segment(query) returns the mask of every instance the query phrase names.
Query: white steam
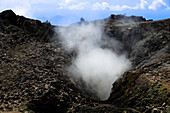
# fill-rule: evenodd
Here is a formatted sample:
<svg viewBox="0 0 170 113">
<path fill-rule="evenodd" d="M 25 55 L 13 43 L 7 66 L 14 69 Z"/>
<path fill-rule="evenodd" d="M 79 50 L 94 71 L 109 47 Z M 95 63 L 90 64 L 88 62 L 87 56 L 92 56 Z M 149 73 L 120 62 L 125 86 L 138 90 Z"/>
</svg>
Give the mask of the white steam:
<svg viewBox="0 0 170 113">
<path fill-rule="evenodd" d="M 126 56 L 121 54 L 117 54 L 121 45 L 121 43 L 104 35 L 103 30 L 102 24 L 97 23 L 99 24 L 87 23 L 89 24 L 81 24 L 81 25 L 65 27 L 57 28 L 56 31 L 59 36 L 62 43 L 66 50 L 71 51 L 76 50 L 77 54 L 76 58 L 73 60 L 72 64 L 69 69 L 69 70 L 72 74 L 73 78 L 80 78 L 85 82 L 87 87 L 91 88 L 91 87 L 95 89 L 98 97 L 103 100 L 108 98 L 110 94 L 113 82 L 123 73 L 128 69 L 130 68 L 130 62 L 126 57 Z M 89 91 L 91 90 L 90 88 Z"/>
</svg>

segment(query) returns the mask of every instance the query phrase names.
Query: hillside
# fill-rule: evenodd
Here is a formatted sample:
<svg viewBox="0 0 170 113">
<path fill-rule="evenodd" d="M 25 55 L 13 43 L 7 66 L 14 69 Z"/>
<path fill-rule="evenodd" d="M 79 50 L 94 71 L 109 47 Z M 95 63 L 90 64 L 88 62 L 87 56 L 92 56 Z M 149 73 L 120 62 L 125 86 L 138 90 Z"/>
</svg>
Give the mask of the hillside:
<svg viewBox="0 0 170 113">
<path fill-rule="evenodd" d="M 164 111 L 165 113 L 170 111 L 169 103 L 170 99 L 170 58 L 169 60 L 170 52 L 170 19 L 168 19 L 157 21 L 147 21 L 142 17 L 135 17 L 115 16 L 113 15 L 107 19 L 98 21 L 104 22 L 103 30 L 111 38 L 115 39 L 121 42 L 120 48 L 117 53 L 125 52 L 132 63 L 132 68 L 121 76 L 117 81 L 113 83 L 112 91 L 108 99 L 104 101 L 94 98 L 96 96 L 94 91 L 90 96 L 88 90 L 82 85 L 85 81 L 77 82 L 70 79 L 70 73 L 67 72 L 66 67 L 71 66 L 72 60 L 76 55 L 76 51 L 69 52 L 65 49 L 59 39 L 59 35 L 55 33 L 54 29 L 57 28 L 49 23 L 42 23 L 37 20 L 28 19 L 24 17 L 15 15 L 14 11 L 8 10 L 0 13 L 0 83 L 0 111 L 11 111 L 24 112 L 26 111 L 38 113 L 85 112 L 116 112 L 116 113 L 125 111 L 132 112 L 149 112 L 156 109 Z M 156 80 L 153 82 L 153 76 L 156 76 Z"/>
</svg>

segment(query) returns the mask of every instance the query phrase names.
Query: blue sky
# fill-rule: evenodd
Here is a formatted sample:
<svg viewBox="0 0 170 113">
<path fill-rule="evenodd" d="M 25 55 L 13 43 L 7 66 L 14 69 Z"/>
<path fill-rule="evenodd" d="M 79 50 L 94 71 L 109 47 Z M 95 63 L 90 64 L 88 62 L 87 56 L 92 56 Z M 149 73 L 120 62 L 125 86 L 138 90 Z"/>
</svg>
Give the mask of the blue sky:
<svg viewBox="0 0 170 113">
<path fill-rule="evenodd" d="M 68 25 L 74 22 L 77 22 L 82 17 L 86 20 L 93 20 L 106 18 L 110 16 L 112 14 L 125 14 L 128 16 L 134 15 L 138 16 L 142 16 L 146 18 L 147 19 L 151 19 L 158 20 L 163 19 L 170 18 L 170 0 L 0 0 L 0 12 L 5 10 L 8 9 L 12 9 L 16 14 L 35 19 L 40 19 L 38 20 L 44 21 L 49 20 L 52 24 L 59 25 Z"/>
</svg>

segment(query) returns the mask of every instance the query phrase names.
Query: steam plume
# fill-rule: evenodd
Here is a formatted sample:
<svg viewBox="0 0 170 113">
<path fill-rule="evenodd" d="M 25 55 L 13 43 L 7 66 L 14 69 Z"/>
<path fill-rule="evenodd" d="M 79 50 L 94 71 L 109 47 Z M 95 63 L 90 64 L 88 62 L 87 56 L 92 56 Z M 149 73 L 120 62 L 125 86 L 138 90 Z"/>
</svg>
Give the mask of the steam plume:
<svg viewBox="0 0 170 113">
<path fill-rule="evenodd" d="M 56 31 L 59 36 L 62 43 L 66 50 L 71 51 L 76 50 L 77 54 L 76 58 L 73 60 L 72 64 L 69 69 L 69 70 L 72 74 L 72 78 L 81 78 L 85 83 L 87 88 L 88 86 L 91 91 L 90 87 L 94 88 L 96 90 L 96 94 L 99 98 L 103 100 L 108 98 L 111 91 L 112 83 L 124 72 L 128 69 L 130 68 L 130 61 L 126 58 L 125 54 L 118 54 L 118 50 L 120 52 L 121 43 L 116 40 L 112 38 L 112 39 L 104 35 L 103 29 L 103 24 L 99 23 L 90 23 L 86 24 L 76 25 L 73 26 L 57 28 Z"/>
</svg>

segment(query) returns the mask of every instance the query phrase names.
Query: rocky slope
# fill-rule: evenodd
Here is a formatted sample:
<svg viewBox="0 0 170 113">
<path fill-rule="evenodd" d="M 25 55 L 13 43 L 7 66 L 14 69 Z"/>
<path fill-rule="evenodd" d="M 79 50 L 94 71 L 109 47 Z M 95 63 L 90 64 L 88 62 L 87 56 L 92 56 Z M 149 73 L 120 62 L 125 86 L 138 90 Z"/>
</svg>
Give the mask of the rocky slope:
<svg viewBox="0 0 170 113">
<path fill-rule="evenodd" d="M 119 79 L 113 84 L 112 92 L 108 100 L 108 102 L 115 105 L 119 105 L 121 107 L 130 107 L 142 112 L 150 112 L 154 109 L 152 108 L 156 108 L 159 110 L 164 110 L 164 112 L 168 112 L 169 107 L 170 89 L 170 82 L 169 59 L 170 61 L 169 56 L 165 57 L 162 57 L 158 60 L 153 63 L 151 63 L 140 68 L 130 71 L 127 72 Z M 166 104 L 167 109 L 165 111 L 165 109 L 162 104 Z M 152 76 L 156 76 L 156 80 L 154 81 Z"/>
<path fill-rule="evenodd" d="M 42 101 L 42 106 L 34 104 L 42 108 L 42 109 L 30 107 L 36 112 L 38 110 L 46 112 L 46 110 L 50 112 L 57 110 L 61 112 L 67 111 L 70 106 L 75 102 L 79 103 L 86 99 L 83 93 L 75 86 L 73 82 L 71 82 L 62 67 L 69 64 L 71 58 L 71 54 L 66 53 L 62 48 L 60 43 L 57 43 L 57 48 L 50 43 L 48 43 L 50 35 L 53 34 L 53 26 L 47 23 L 42 23 L 39 21 L 23 18 L 25 17 L 16 16 L 11 10 L 5 11 L 0 14 L 1 27 L 0 42 L 1 42 L 0 47 L 1 54 L 0 59 L 1 64 L 0 69 L 0 108 L 2 111 L 17 110 L 23 111 L 24 107 L 20 105 L 30 100 L 35 102 L 37 98 L 43 96 L 42 98 L 48 100 L 48 96 L 54 97 L 48 101 L 45 101 L 44 106 Z M 47 110 L 46 107 L 50 107 Z M 28 105 L 31 106 L 31 104 Z"/>
<path fill-rule="evenodd" d="M 50 23 L 41 23 L 40 21 L 28 19 L 24 17 L 15 15 L 15 13 L 10 10 L 0 13 L 0 89 L 0 111 L 17 111 L 22 112 L 27 111 L 39 113 L 74 112 L 116 112 L 116 113 L 125 111 L 132 112 L 149 112 L 154 109 L 153 105 L 167 113 L 169 108 L 162 107 L 163 103 L 166 103 L 166 107 L 169 107 L 170 86 L 169 88 L 170 80 L 170 61 L 169 57 L 170 45 L 170 19 L 158 21 L 147 21 L 141 17 L 127 17 L 120 15 L 112 15 L 109 19 L 104 20 L 106 23 L 104 27 L 106 34 L 110 36 L 110 38 L 115 38 L 121 42 L 123 46 L 122 51 L 126 51 L 133 64 L 133 69 L 127 72 L 113 84 L 112 92 L 108 100 L 104 101 L 95 100 L 88 97 L 84 89 L 80 89 L 79 85 L 69 79 L 69 73 L 66 72 L 65 68 L 71 64 L 71 59 L 74 58 L 74 53 L 69 53 L 64 50 L 59 40 L 56 40 L 54 44 L 52 38 L 54 34 L 54 26 L 50 25 Z M 156 75 L 156 81 L 152 80 L 153 75 Z"/>
<path fill-rule="evenodd" d="M 125 107 L 131 107 L 136 109 L 142 112 L 151 112 L 155 105 L 160 111 L 162 105 L 166 103 L 167 106 L 169 106 L 170 95 L 170 58 L 169 60 L 170 54 L 170 19 L 164 19 L 166 20 L 154 21 L 148 21 L 128 23 L 118 24 L 120 25 L 110 24 L 114 22 L 110 21 L 106 26 L 106 30 L 111 37 L 116 38 L 122 42 L 125 50 L 128 52 L 128 55 L 131 60 L 133 65 L 133 69 L 127 72 L 113 84 L 112 92 L 108 100 L 108 102 L 118 106 Z M 156 80 L 153 82 L 153 76 L 156 76 Z M 164 112 L 168 112 L 169 107 L 164 111 Z"/>
</svg>

